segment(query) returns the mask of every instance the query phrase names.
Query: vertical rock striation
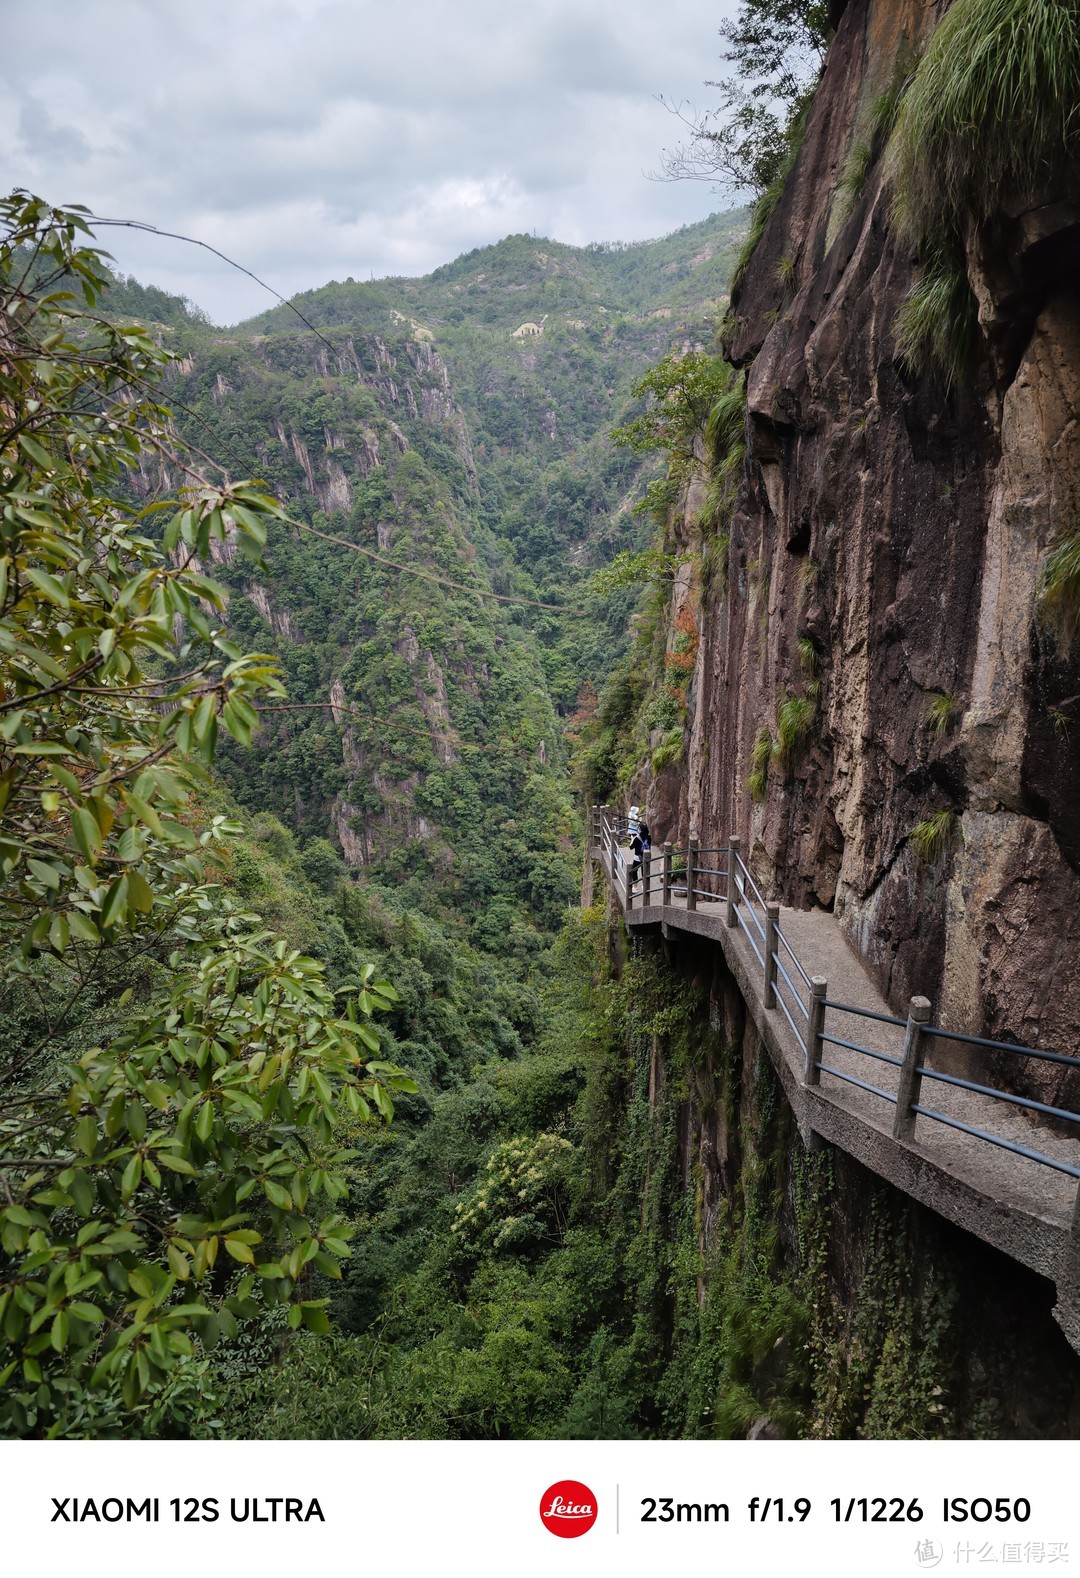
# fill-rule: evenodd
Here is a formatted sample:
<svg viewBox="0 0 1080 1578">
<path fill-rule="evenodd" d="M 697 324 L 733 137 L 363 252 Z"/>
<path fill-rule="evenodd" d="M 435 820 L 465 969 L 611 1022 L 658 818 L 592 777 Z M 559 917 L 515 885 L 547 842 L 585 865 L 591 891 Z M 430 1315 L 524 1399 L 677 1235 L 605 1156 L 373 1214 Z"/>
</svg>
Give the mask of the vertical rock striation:
<svg viewBox="0 0 1080 1578">
<path fill-rule="evenodd" d="M 1043 192 L 1012 194 L 1001 216 L 967 235 L 967 273 L 978 304 L 977 352 L 951 391 L 940 377 L 911 375 L 896 354 L 896 314 L 917 275 L 918 259 L 896 228 L 876 105 L 906 78 L 944 9 L 910 0 L 850 0 L 843 10 L 793 171 L 734 294 L 726 331 L 728 356 L 747 371 L 747 464 L 733 518 L 727 587 L 703 592 L 691 746 L 681 813 L 710 845 L 740 833 L 758 870 L 787 903 L 829 906 L 895 1006 L 926 993 L 952 1028 L 1076 1049 L 1080 1022 L 1080 661 L 1040 613 L 1040 588 L 1051 546 L 1080 525 L 1080 216 L 1075 168 Z M 793 751 L 773 750 L 764 796 L 754 804 L 746 787 L 755 737 L 777 738 L 780 709 L 793 696 L 814 708 L 806 739 Z M 942 850 L 929 854 L 913 831 L 938 813 Z"/>
</svg>

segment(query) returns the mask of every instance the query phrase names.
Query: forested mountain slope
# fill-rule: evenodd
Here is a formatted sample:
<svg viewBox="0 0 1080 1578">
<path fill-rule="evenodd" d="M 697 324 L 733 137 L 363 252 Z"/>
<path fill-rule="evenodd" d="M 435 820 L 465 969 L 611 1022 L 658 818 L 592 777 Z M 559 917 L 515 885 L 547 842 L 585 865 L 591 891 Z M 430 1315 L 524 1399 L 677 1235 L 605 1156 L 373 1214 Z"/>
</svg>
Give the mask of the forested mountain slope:
<svg viewBox="0 0 1080 1578">
<path fill-rule="evenodd" d="M 516 237 L 427 281 L 325 288 L 294 314 L 219 332 L 193 306 L 133 280 L 110 279 L 79 241 L 81 221 L 18 193 L 8 200 L 1 281 L 8 331 L 4 490 L 14 501 L 3 594 L 5 803 L 2 1068 L 5 1143 L 18 1157 L 0 1227 L 6 1378 L 23 1366 L 1 1417 L 15 1433 L 222 1433 L 230 1390 L 232 1428 L 267 1429 L 277 1393 L 242 1412 L 237 1387 L 280 1372 L 287 1324 L 310 1328 L 296 1356 L 349 1368 L 358 1338 L 421 1298 L 395 1340 L 393 1404 L 382 1423 L 350 1404 L 345 1431 L 523 1432 L 529 1412 L 466 1374 L 472 1361 L 453 1336 L 456 1271 L 444 1259 L 461 1194 L 508 1144 L 537 1181 L 540 1233 L 579 1155 L 565 1108 L 579 1092 L 584 1051 L 574 1031 L 593 954 L 555 936 L 578 887 L 577 827 L 559 718 L 624 644 L 633 588 L 609 604 L 584 585 L 592 569 L 640 538 L 638 461 L 609 453 L 608 432 L 653 356 L 710 337 L 737 217 L 639 248 L 574 250 Z M 32 1227 L 64 1270 L 70 1211 L 98 1218 L 117 1261 L 108 1279 L 36 1337 L 24 1260 Z M 428 1327 L 474 1405 L 438 1397 L 419 1415 Z M 347 1347 L 324 1351 L 325 1301 L 356 1226 L 366 1242 L 336 1303 Z M 68 372 L 33 354 L 39 325 L 56 325 Z M 148 1287 L 165 1314 L 123 1314 L 123 1296 Z M 114 535 L 108 584 L 82 547 Z M 237 1146 L 257 1166 L 261 1145 L 276 1147 L 256 1182 L 237 1171 Z M 74 431 L 91 435 L 79 473 L 64 458 Z M 498 1303 L 491 1310 L 493 1357 L 507 1340 Z M 260 476 L 282 505 L 231 480 Z M 27 629 L 43 630 L 57 657 L 24 642 Z M 28 772 L 45 785 L 23 815 Z M 84 619 L 73 657 L 67 609 Z M 229 1273 L 231 1263 L 259 1267 L 262 1281 Z M 161 1234 L 143 1244 L 148 1212 Z"/>
<path fill-rule="evenodd" d="M 586 679 L 600 682 L 625 640 L 631 592 L 611 601 L 584 594 L 589 573 L 643 534 L 629 504 L 640 465 L 609 445 L 613 420 L 627 408 L 632 381 L 670 345 L 708 340 L 730 266 L 740 218 L 726 215 L 659 242 L 624 248 L 574 248 L 516 236 L 416 281 L 332 284 L 296 300 L 309 327 L 284 307 L 231 331 L 211 331 L 175 307 L 160 312 L 166 342 L 183 354 L 170 390 L 180 430 L 230 472 L 261 475 L 298 521 L 341 541 L 274 526 L 264 570 L 253 571 L 227 544 L 215 546 L 214 573 L 231 589 L 230 624 L 240 638 L 280 654 L 293 710 L 265 716 L 252 753 L 226 772 L 243 804 L 273 811 L 306 837 L 330 833 L 353 868 L 372 867 L 414 901 L 470 915 L 474 939 L 483 947 L 512 953 L 530 928 L 550 929 L 576 888 L 559 714 L 571 710 Z M 153 295 L 128 282 L 117 291 L 116 308 L 155 307 Z"/>
</svg>

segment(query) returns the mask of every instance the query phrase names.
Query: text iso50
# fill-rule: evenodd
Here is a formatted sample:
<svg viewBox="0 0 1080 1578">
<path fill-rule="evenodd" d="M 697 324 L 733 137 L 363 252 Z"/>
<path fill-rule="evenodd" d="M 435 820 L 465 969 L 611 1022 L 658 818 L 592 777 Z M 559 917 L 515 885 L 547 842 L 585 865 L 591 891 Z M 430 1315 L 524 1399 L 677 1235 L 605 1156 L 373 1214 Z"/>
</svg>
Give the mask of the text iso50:
<svg viewBox="0 0 1080 1578">
<path fill-rule="evenodd" d="M 1001 1523 L 1012 1522 L 1024 1523 L 1029 1520 L 1031 1511 L 1030 1502 L 1025 1498 L 998 1497 L 992 1501 L 987 1497 L 978 1496 L 973 1498 L 959 1497 L 945 1498 L 943 1502 L 943 1516 L 945 1522 L 962 1523 L 968 1521 L 979 1523 L 994 1521 Z"/>
</svg>

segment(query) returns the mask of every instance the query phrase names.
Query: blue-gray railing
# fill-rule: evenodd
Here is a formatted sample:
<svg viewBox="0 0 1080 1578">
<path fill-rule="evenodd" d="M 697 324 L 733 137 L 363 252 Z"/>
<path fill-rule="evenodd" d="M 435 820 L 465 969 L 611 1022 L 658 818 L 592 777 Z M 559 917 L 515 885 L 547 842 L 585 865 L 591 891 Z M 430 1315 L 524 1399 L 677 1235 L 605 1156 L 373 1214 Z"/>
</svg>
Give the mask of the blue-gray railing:
<svg viewBox="0 0 1080 1578">
<path fill-rule="evenodd" d="M 644 855 L 634 881 L 633 856 L 625 847 L 630 827 L 627 815 L 603 806 L 592 811 L 593 845 L 604 853 L 612 882 L 618 885 L 625 910 L 673 905 L 693 912 L 703 906 L 722 906 L 725 925 L 741 929 L 762 971 L 764 1008 L 781 1010 L 804 1056 L 803 1083 L 817 1086 L 823 1072 L 894 1106 L 893 1133 L 896 1139 L 911 1139 L 919 1116 L 1080 1180 L 1080 1164 L 1030 1147 L 939 1110 L 924 1099 L 923 1080 L 954 1087 L 1051 1119 L 1080 1127 L 1080 1113 L 929 1066 L 933 1041 L 951 1041 L 988 1053 L 1002 1053 L 1080 1069 L 1080 1057 L 958 1032 L 930 1024 L 931 1005 L 925 997 L 912 997 L 906 1019 L 830 999 L 826 979 L 809 975 L 780 925 L 780 905 L 767 900 L 742 857 L 740 840 L 733 836 L 725 847 L 702 847 L 692 834 L 684 850 L 666 844 Z M 828 1013 L 885 1024 L 898 1032 L 896 1055 L 835 1033 L 825 1020 Z M 830 1045 L 898 1069 L 896 1092 L 827 1062 Z"/>
</svg>

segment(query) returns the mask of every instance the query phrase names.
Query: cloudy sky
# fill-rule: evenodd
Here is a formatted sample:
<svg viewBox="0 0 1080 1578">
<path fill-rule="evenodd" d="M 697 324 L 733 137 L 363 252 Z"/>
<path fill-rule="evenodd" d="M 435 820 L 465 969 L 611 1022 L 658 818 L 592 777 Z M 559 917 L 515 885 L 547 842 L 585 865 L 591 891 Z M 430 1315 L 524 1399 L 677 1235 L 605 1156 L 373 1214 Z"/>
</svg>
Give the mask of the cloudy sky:
<svg viewBox="0 0 1080 1578">
<path fill-rule="evenodd" d="M 720 74 L 718 27 L 734 0 L 527 0 L 196 0 L 50 0 L 7 8 L 0 68 L 0 178 L 58 202 L 81 201 L 105 216 L 133 218 L 204 239 L 244 263 L 286 294 L 336 278 L 424 273 L 464 251 L 515 231 L 532 231 L 572 243 L 658 236 L 727 204 L 704 184 L 651 182 L 661 147 L 678 141 L 677 124 L 655 97 L 708 104 L 704 80 Z M 268 304 L 258 287 L 196 247 L 114 230 L 107 239 L 121 269 L 195 299 L 219 322 L 236 321 Z"/>
</svg>

